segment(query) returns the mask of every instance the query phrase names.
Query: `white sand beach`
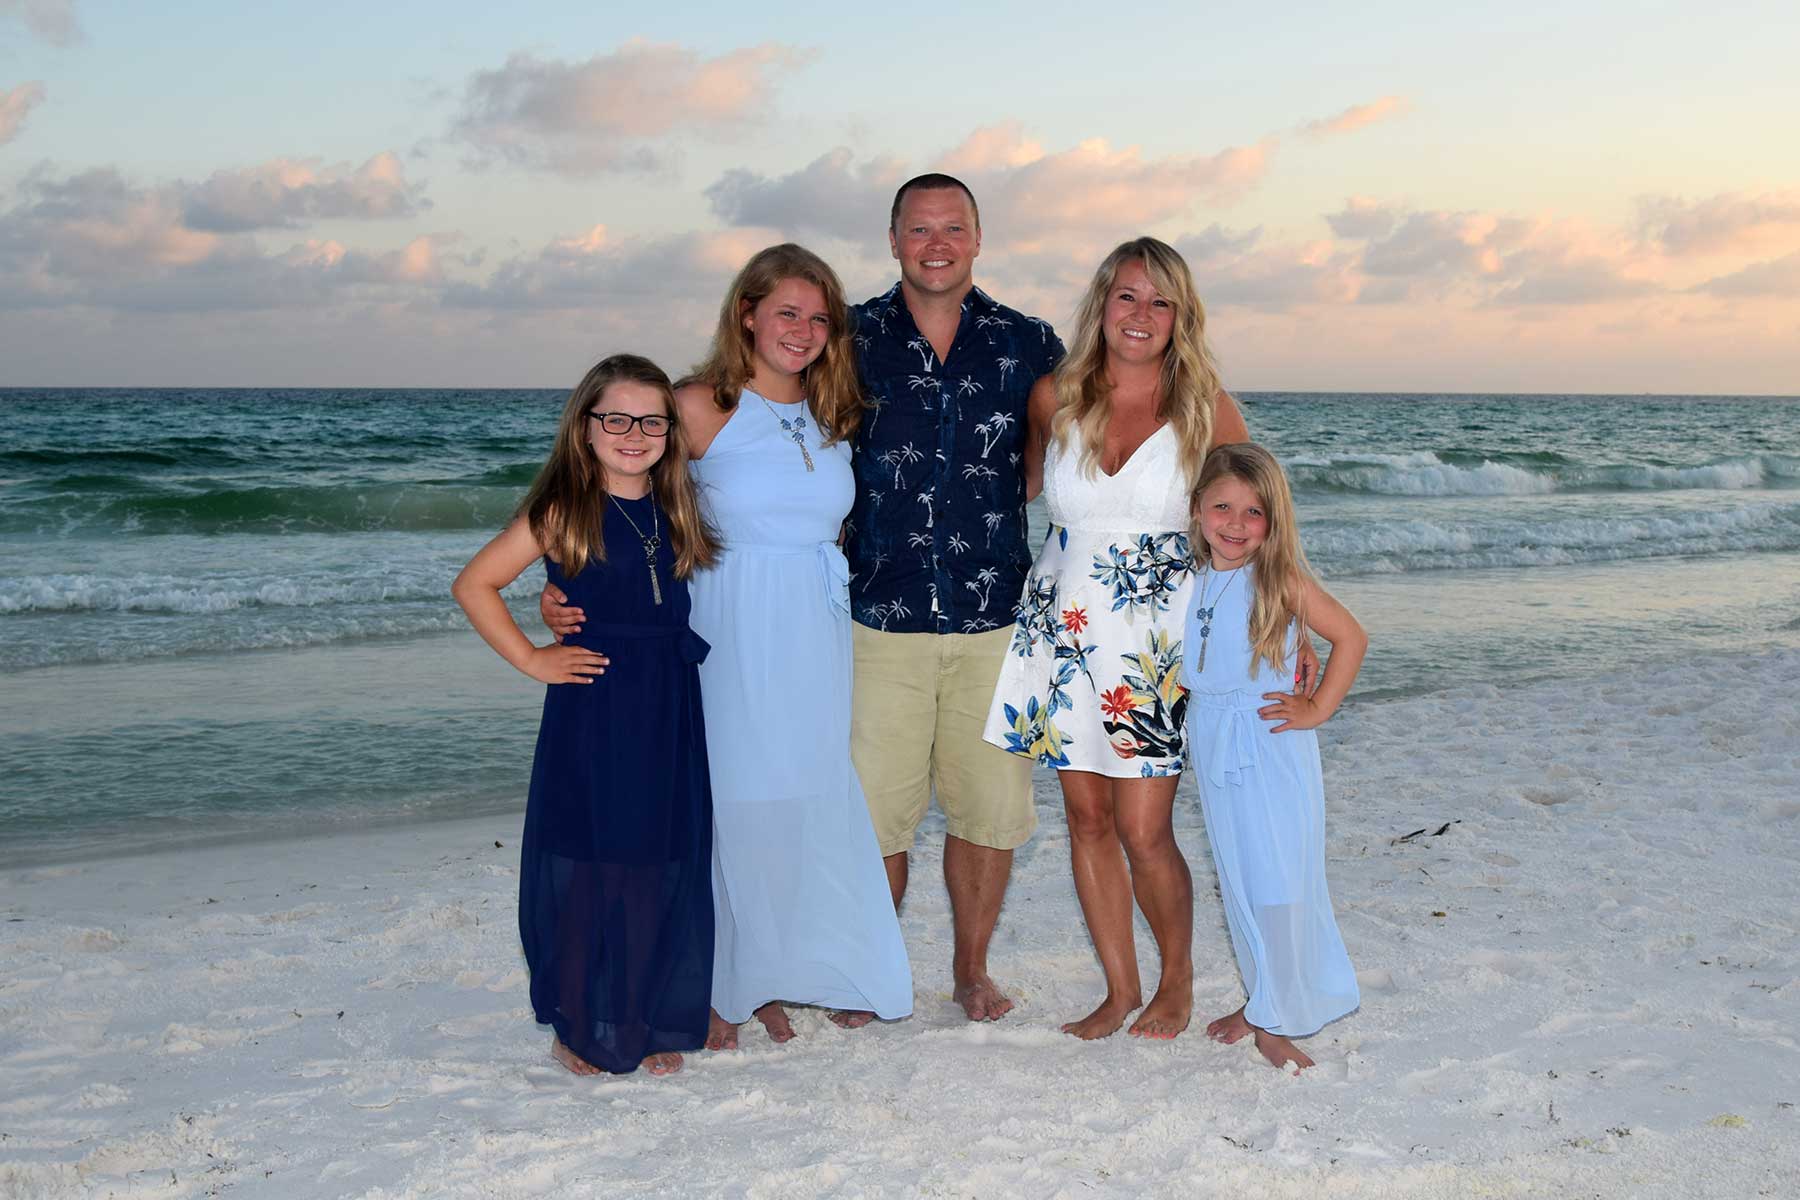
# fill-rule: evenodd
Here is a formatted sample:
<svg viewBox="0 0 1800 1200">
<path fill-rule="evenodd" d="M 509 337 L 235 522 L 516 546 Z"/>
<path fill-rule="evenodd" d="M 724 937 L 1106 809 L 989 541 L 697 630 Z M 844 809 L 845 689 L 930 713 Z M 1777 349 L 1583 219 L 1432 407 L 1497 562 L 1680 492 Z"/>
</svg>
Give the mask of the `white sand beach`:
<svg viewBox="0 0 1800 1200">
<path fill-rule="evenodd" d="M 514 919 L 519 818 L 469 820 L 322 839 L 209 848 L 0 873 L 0 1195 L 10 1200 L 69 1197 L 904 1196 L 1137 1197 L 1796 1196 L 1800 1187 L 1800 651 L 1774 650 L 1500 691 L 1476 687 L 1350 709 L 1324 730 L 1331 888 L 1363 989 L 1363 1008 L 1304 1044 L 1321 1065 L 1297 1078 L 1274 1071 L 1248 1047 L 1209 1044 L 1199 1027 L 1241 1002 L 1190 781 L 1176 816 L 1196 877 L 1197 1024 L 1175 1043 L 1073 1041 L 1056 1028 L 1092 1005 L 1101 981 L 1076 908 L 1054 779 L 1039 776 L 1043 830 L 1020 854 L 992 963 L 1019 1008 L 1001 1023 L 971 1027 L 950 1000 L 948 917 L 933 836 L 918 853 L 904 927 L 916 974 L 916 1017 L 849 1033 L 802 1009 L 797 1040 L 779 1048 L 748 1026 L 740 1053 L 691 1055 L 679 1076 L 575 1078 L 549 1060 L 549 1034 L 531 1021 Z M 1139 953 L 1153 982 L 1154 951 L 1140 926 Z"/>
</svg>

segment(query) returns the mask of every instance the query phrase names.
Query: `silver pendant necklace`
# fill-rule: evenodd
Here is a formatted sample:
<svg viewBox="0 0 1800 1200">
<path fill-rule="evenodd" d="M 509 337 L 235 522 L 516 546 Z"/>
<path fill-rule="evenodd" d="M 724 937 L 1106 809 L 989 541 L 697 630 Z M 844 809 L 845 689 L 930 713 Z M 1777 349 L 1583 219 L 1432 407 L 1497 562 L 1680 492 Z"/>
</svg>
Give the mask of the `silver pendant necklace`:
<svg viewBox="0 0 1800 1200">
<path fill-rule="evenodd" d="M 800 448 L 807 472 L 815 471 L 815 465 L 805 444 L 804 433 L 807 423 L 804 414 L 791 421 L 783 417 L 766 398 L 757 393 L 758 397 L 777 420 L 788 437 Z"/>
<path fill-rule="evenodd" d="M 609 499 L 632 527 L 643 547 L 650 578 L 653 603 L 660 606 L 663 602 L 656 566 L 656 556 L 661 544 L 660 528 L 654 496 L 650 497 L 653 528 L 651 536 L 646 538 L 641 529 L 617 498 L 609 493 Z"/>
<path fill-rule="evenodd" d="M 1243 568 L 1241 566 L 1233 570 L 1218 595 L 1214 597 L 1212 606 L 1206 605 L 1206 590 L 1213 572 L 1209 560 L 1203 571 L 1200 602 L 1196 609 L 1196 617 L 1201 622 L 1199 655 L 1196 669 L 1196 674 L 1204 670 L 1208 642 L 1215 609 L 1217 605 Z"/>
</svg>

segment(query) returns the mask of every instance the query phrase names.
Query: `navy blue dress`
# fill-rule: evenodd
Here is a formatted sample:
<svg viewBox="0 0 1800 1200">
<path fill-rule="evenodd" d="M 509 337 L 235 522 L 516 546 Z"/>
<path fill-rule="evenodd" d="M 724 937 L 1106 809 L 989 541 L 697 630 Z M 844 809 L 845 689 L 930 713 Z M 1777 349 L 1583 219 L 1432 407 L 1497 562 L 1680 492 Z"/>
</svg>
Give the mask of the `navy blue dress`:
<svg viewBox="0 0 1800 1200">
<path fill-rule="evenodd" d="M 534 761 L 522 843 L 519 923 L 535 1016 L 585 1061 L 614 1073 L 630 1073 L 650 1053 L 698 1049 L 708 1028 L 714 935 L 711 884 L 712 811 L 698 671 L 709 647 L 690 627 L 687 583 L 675 578 L 666 518 L 656 565 L 663 603 L 653 603 L 648 566 L 639 536 L 610 504 L 603 527 L 607 560 L 589 563 L 572 578 L 546 558 L 547 575 L 586 615 L 585 627 L 568 642 L 608 655 L 611 664 L 592 684 L 548 685 Z M 652 499 L 621 502 L 647 535 L 652 530 Z"/>
</svg>

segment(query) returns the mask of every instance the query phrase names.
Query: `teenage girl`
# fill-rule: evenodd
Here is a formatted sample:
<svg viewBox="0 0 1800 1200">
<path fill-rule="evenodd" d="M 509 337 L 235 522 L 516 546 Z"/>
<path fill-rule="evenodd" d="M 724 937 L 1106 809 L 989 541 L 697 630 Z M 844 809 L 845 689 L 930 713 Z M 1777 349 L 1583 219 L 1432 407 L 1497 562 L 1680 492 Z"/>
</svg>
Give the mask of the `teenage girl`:
<svg viewBox="0 0 1800 1200">
<path fill-rule="evenodd" d="M 710 868 L 712 811 L 697 667 L 709 648 L 689 627 L 688 576 L 717 557 L 718 545 L 700 514 L 668 376 L 647 359 L 621 353 L 589 370 L 566 402 L 552 452 L 511 524 L 476 555 L 454 581 L 453 593 L 481 637 L 515 668 L 548 685 L 536 749 L 522 839 L 519 924 L 536 1018 L 554 1028 L 553 1056 L 576 1074 L 677 1071 L 683 1050 L 700 1048 L 707 1034 L 714 936 Z M 516 624 L 500 592 L 540 557 L 551 582 L 578 602 L 592 618 L 577 636 L 535 647 Z"/>
<path fill-rule="evenodd" d="M 1332 715 L 1350 688 L 1367 649 L 1367 636 L 1352 615 L 1312 576 L 1299 542 L 1290 487 L 1274 458 L 1260 446 L 1242 443 L 1215 447 L 1204 462 L 1193 496 L 1193 542 L 1201 568 L 1183 640 L 1183 679 L 1189 691 L 1188 736 L 1227 921 L 1248 1002 L 1236 1012 L 1209 1023 L 1207 1036 L 1231 1044 L 1250 1034 L 1263 1056 L 1276 1066 L 1311 1067 L 1314 1061 L 1291 1042 L 1358 1008 L 1359 988 L 1335 921 L 1325 878 L 1323 785 L 1315 729 Z M 1296 647 L 1310 629 L 1332 645 L 1321 682 L 1312 697 L 1285 690 L 1294 676 Z"/>
</svg>

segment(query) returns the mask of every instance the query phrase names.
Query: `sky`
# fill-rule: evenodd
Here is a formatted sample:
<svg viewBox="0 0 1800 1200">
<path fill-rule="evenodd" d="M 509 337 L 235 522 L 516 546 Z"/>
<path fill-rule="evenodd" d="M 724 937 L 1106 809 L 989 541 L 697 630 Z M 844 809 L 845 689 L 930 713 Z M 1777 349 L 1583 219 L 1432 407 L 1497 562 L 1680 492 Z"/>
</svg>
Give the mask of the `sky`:
<svg viewBox="0 0 1800 1200">
<path fill-rule="evenodd" d="M 885 239 L 893 188 L 913 173 L 945 169 L 969 182 L 982 206 L 977 284 L 1003 302 L 1066 328 L 1081 287 L 1114 244 L 1147 232 L 1175 244 L 1191 264 L 1227 385 L 1244 390 L 1800 394 L 1800 6 L 1789 3 L 1512 3 L 1503 9 L 1435 3 L 1094 5 L 1045 2 L 893 7 L 466 2 L 0 0 L 0 386 L 568 387 L 608 352 L 645 352 L 678 375 L 701 357 L 731 275 L 760 246 L 796 239 L 831 261 L 854 300 L 878 294 L 898 276 Z"/>
</svg>

